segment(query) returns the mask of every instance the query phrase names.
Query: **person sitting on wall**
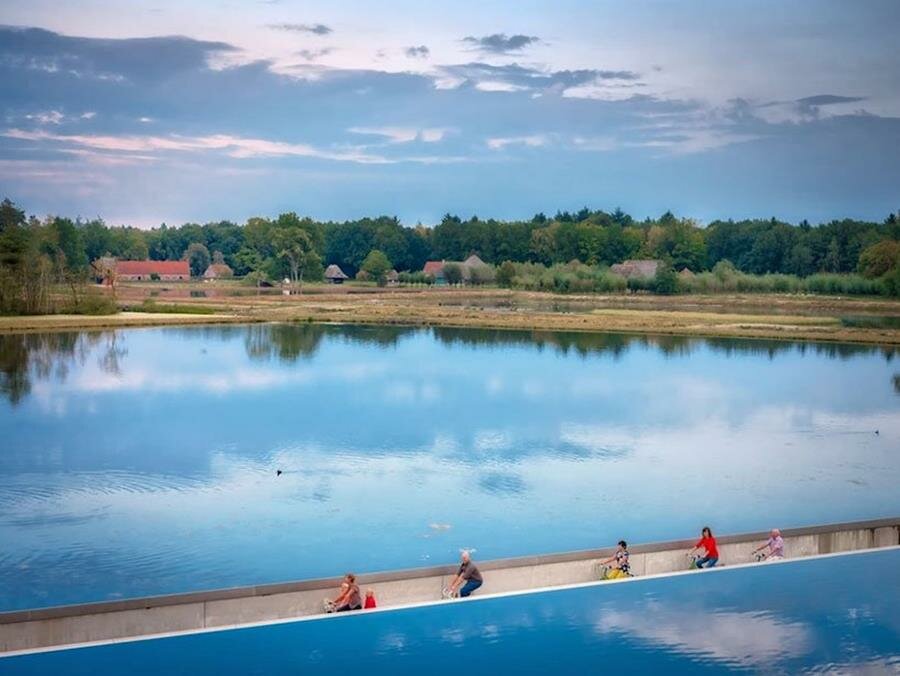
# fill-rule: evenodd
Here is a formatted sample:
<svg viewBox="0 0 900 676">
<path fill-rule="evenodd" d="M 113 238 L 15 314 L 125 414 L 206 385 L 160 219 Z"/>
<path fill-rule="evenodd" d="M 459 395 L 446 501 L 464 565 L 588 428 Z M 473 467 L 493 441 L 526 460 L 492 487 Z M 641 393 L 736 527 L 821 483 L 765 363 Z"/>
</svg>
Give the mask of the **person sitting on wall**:
<svg viewBox="0 0 900 676">
<path fill-rule="evenodd" d="M 697 568 L 710 568 L 715 566 L 719 558 L 716 541 L 711 532 L 711 529 L 707 526 L 702 529 L 701 534 L 701 539 L 688 552 L 688 556 L 692 556 L 696 552 L 702 549 L 705 554 L 694 561 Z"/>
<path fill-rule="evenodd" d="M 620 540 L 617 545 L 617 549 L 614 555 L 610 558 L 599 563 L 604 566 L 613 565 L 604 572 L 604 579 L 616 579 L 630 576 L 629 554 L 627 550 L 627 544 L 625 540 Z"/>
<path fill-rule="evenodd" d="M 341 586 L 341 593 L 333 601 L 335 612 L 342 612 L 356 610 L 360 610 L 362 605 L 359 586 L 356 583 L 355 574 L 349 573 L 345 575 L 344 580 Z"/>
<path fill-rule="evenodd" d="M 482 575 L 472 560 L 468 550 L 461 551 L 461 563 L 456 576 L 448 589 L 449 595 L 454 596 L 459 589 L 459 597 L 467 597 L 482 585 L 483 581 Z"/>
<path fill-rule="evenodd" d="M 768 541 L 753 551 L 754 555 L 764 550 L 768 550 L 761 558 L 767 561 L 779 560 L 784 558 L 784 542 L 779 529 L 775 528 L 771 530 Z"/>
</svg>

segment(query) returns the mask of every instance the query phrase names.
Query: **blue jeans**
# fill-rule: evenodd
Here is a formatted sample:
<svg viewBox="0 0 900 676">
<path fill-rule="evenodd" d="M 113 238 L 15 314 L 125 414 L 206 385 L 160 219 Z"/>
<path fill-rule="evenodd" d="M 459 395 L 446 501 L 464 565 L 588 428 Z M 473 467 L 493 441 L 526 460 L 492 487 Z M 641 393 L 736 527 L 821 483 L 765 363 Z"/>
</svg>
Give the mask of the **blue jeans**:
<svg viewBox="0 0 900 676">
<path fill-rule="evenodd" d="M 719 558 L 713 558 L 706 556 L 701 558 L 696 561 L 697 568 L 710 568 L 715 566 Z"/>
<path fill-rule="evenodd" d="M 460 590 L 460 597 L 466 597 L 468 596 L 482 585 L 482 581 L 477 581 L 473 579 L 469 579 Z"/>
</svg>

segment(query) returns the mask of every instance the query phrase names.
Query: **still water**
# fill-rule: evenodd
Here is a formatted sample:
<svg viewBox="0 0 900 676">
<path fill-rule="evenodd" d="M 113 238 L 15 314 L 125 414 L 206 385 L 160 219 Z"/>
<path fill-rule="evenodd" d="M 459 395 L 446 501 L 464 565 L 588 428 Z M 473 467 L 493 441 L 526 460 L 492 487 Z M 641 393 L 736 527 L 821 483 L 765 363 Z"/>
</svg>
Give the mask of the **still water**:
<svg viewBox="0 0 900 676">
<path fill-rule="evenodd" d="M 619 335 L 291 325 L 254 325 L 0 336 L 0 609 L 14 609 L 451 562 L 467 546 L 481 559 L 604 546 L 623 538 L 635 542 L 691 537 L 705 524 L 721 533 L 890 516 L 900 514 L 900 366 L 892 349 L 776 342 L 632 337 Z"/>
<path fill-rule="evenodd" d="M 894 550 L 700 573 L 677 577 L 463 602 L 449 602 L 435 606 L 330 617 L 326 619 L 0 659 L 0 669 L 9 674 L 203 674 L 362 673 L 374 675 L 407 673 L 450 674 L 579 674 L 602 673 L 694 674 L 717 673 L 896 673 L 900 668 L 900 551 Z"/>
</svg>

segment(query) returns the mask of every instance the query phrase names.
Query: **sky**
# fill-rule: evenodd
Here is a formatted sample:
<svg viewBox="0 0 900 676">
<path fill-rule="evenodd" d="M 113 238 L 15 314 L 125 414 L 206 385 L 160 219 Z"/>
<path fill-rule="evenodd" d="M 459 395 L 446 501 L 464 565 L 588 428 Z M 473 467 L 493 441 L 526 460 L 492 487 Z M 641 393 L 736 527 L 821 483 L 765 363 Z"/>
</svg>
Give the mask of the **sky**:
<svg viewBox="0 0 900 676">
<path fill-rule="evenodd" d="M 900 3 L 890 0 L 628 2 L 459 0 L 452 3 L 264 0 L 3 0 L 0 8 L 0 193 L 36 215 L 61 214 L 141 227 L 276 215 L 287 210 L 327 221 L 394 214 L 407 224 L 438 222 L 447 211 L 464 217 L 529 218 L 538 211 L 621 208 L 641 219 L 669 211 L 707 223 L 718 218 L 774 217 L 819 222 L 846 217 L 881 220 L 900 206 Z"/>
</svg>

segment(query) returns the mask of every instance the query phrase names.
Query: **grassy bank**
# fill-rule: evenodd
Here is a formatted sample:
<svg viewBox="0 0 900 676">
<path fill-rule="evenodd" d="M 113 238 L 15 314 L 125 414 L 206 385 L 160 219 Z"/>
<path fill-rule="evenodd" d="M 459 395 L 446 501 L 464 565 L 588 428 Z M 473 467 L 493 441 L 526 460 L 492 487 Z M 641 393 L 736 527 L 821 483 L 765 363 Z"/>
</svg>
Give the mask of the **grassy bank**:
<svg viewBox="0 0 900 676">
<path fill-rule="evenodd" d="M 772 294 L 661 296 L 636 294 L 582 295 L 484 289 L 384 289 L 362 294 L 338 287 L 318 287 L 315 293 L 287 297 L 274 295 L 204 298 L 190 298 L 188 292 L 173 300 L 143 304 L 147 288 L 138 286 L 122 290 L 120 306 L 153 310 L 149 312 L 126 312 L 105 316 L 80 316 L 64 315 L 0 318 L 0 331 L 13 332 L 185 324 L 290 321 L 364 323 L 547 330 L 603 331 L 678 335 L 788 339 L 900 345 L 900 304 L 897 300 Z"/>
</svg>

